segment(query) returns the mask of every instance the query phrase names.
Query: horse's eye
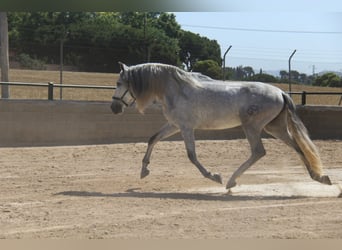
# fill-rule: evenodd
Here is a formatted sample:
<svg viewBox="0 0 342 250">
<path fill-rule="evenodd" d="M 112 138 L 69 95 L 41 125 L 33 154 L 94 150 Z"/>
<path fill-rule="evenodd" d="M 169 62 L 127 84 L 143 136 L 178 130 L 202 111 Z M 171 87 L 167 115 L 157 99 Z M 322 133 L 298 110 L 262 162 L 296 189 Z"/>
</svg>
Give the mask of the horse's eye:
<svg viewBox="0 0 342 250">
<path fill-rule="evenodd" d="M 117 82 L 116 86 L 119 87 L 122 85 L 120 82 Z"/>
</svg>

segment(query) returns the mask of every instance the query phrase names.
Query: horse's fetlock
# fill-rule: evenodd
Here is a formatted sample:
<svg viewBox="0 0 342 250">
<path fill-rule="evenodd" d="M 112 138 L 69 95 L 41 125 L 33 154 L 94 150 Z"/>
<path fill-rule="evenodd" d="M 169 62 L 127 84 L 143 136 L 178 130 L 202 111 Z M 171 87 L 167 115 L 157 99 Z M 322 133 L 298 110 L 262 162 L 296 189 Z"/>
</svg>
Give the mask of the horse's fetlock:
<svg viewBox="0 0 342 250">
<path fill-rule="evenodd" d="M 209 172 L 205 172 L 203 173 L 202 173 L 204 177 L 209 178 L 211 178 L 212 174 Z"/>
</svg>

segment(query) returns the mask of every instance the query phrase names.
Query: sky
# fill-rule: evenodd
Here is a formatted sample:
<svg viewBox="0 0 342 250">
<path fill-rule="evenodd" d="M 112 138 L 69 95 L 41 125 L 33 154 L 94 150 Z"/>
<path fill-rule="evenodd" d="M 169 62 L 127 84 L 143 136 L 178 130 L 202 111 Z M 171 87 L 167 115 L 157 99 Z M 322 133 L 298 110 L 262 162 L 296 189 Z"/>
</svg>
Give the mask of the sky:
<svg viewBox="0 0 342 250">
<path fill-rule="evenodd" d="M 336 7 L 323 5 L 324 1 L 297 1 L 298 11 L 293 11 L 293 9 L 271 8 L 254 7 L 246 10 L 241 8 L 236 11 L 214 12 L 173 12 L 182 29 L 190 31 L 217 41 L 221 48 L 222 56 L 231 44 L 232 47 L 227 54 L 225 62 L 227 67 L 252 66 L 257 73 L 261 69 L 266 72 L 271 71 L 288 70 L 288 61 L 291 54 L 296 50 L 291 61 L 291 70 L 295 70 L 309 75 L 328 70 L 342 72 L 342 2 L 336 1 Z M 293 0 L 281 1 L 271 1 L 278 2 L 279 6 L 290 5 Z M 311 3 L 315 8 L 304 9 Z M 335 1 L 327 0 L 326 3 Z"/>
</svg>

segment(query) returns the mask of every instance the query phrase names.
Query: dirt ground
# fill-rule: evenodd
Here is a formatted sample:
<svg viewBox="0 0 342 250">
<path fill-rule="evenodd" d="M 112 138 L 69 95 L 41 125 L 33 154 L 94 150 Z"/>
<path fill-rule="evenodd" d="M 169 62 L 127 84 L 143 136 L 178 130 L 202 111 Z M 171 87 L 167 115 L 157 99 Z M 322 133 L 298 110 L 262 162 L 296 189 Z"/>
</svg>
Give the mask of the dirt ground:
<svg viewBox="0 0 342 250">
<path fill-rule="evenodd" d="M 139 179 L 141 163 L 146 147 L 145 143 L 63 147 L 11 148 L 0 148 L 0 238 L 61 238 L 86 239 L 90 238 L 135 239 L 216 239 L 239 238 L 299 238 L 303 239 L 320 238 L 342 238 L 342 199 L 338 197 L 341 193 L 339 186 L 342 182 L 342 141 L 315 141 L 322 157 L 326 172 L 331 178 L 335 185 L 328 186 L 317 183 L 311 180 L 295 153 L 278 141 L 271 139 L 265 139 L 266 156 L 245 173 L 238 181 L 238 185 L 229 195 L 225 189 L 225 185 L 220 185 L 203 178 L 198 171 L 187 159 L 183 142 L 162 142 L 157 145 L 153 154 L 150 166 L 151 174 L 143 180 Z M 249 149 L 246 140 L 233 140 L 229 141 L 197 141 L 198 158 L 210 171 L 221 173 L 225 183 L 233 172 L 248 157 Z"/>
</svg>

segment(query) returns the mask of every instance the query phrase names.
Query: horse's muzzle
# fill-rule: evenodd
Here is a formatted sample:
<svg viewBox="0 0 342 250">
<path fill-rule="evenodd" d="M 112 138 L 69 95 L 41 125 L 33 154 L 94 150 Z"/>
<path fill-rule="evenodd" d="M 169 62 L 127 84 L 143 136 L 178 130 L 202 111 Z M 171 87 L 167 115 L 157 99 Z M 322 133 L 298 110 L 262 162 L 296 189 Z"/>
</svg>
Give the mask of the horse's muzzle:
<svg viewBox="0 0 342 250">
<path fill-rule="evenodd" d="M 118 114 L 123 113 L 123 108 L 124 108 L 122 104 L 119 102 L 114 100 L 111 105 L 111 109 L 114 114 Z"/>
</svg>

